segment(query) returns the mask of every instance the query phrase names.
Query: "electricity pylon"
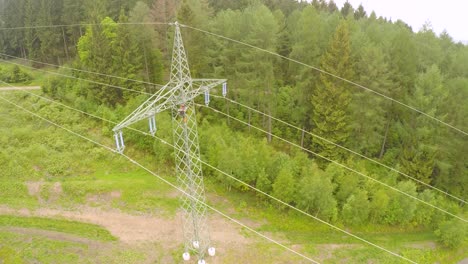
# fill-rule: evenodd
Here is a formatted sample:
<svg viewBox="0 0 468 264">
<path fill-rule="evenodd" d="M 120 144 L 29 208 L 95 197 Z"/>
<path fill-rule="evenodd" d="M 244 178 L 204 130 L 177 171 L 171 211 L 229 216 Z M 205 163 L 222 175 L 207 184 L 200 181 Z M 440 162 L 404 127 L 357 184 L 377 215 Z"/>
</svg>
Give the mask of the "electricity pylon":
<svg viewBox="0 0 468 264">
<path fill-rule="evenodd" d="M 185 243 L 184 259 L 188 260 L 191 252 L 198 256 L 198 263 L 205 263 L 204 258 L 207 253 L 214 256 L 214 248 L 211 247 L 206 220 L 206 212 L 204 188 L 198 138 L 195 106 L 193 101 L 195 97 L 201 94 L 205 94 L 205 103 L 209 104 L 209 91 L 219 85 L 223 84 L 223 94 L 226 94 L 226 79 L 192 79 L 183 43 L 179 24 L 174 22 L 175 30 L 170 79 L 168 83 L 135 110 L 113 129 L 118 152 L 122 152 L 125 147 L 122 135 L 122 129 L 144 119 L 149 119 L 150 133 L 154 134 L 156 130 L 156 114 L 168 109 L 172 109 L 173 136 L 175 151 L 175 162 L 177 178 L 179 186 L 187 195 L 182 195 L 182 203 Z"/>
</svg>

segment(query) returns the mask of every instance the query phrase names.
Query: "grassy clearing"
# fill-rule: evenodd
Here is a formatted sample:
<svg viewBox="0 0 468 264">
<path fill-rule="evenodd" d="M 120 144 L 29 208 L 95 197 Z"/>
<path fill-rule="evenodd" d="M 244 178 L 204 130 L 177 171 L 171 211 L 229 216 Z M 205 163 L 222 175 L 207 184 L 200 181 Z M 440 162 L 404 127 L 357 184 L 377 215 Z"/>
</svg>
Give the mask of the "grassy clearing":
<svg viewBox="0 0 468 264">
<path fill-rule="evenodd" d="M 0 150 L 0 181 L 0 203 L 16 208 L 58 207 L 72 208 L 84 205 L 107 208 L 117 208 L 127 212 L 173 216 L 179 205 L 176 191 L 147 173 L 136 168 L 124 159 L 84 141 L 62 130 L 57 129 L 4 104 L 0 104 L 0 144 L 5 147 Z M 217 199 L 208 199 L 211 204 L 238 219 L 253 223 L 254 228 L 297 248 L 302 252 L 325 263 L 362 263 L 372 259 L 378 263 L 399 263 L 399 260 L 315 221 L 293 212 L 281 210 L 277 207 L 263 202 L 253 194 L 234 191 L 229 191 L 212 179 L 207 179 L 207 194 Z M 436 240 L 430 231 L 412 229 L 367 227 L 362 229 L 354 228 L 348 231 L 384 246 L 418 262 L 425 263 L 429 262 L 454 263 L 466 257 L 466 253 L 460 250 L 448 250 L 438 246 L 434 248 L 429 247 L 415 248 L 414 244 L 422 244 Z M 44 263 L 49 263 L 47 247 L 62 249 L 59 255 L 65 259 L 59 263 L 80 263 L 81 245 L 51 241 L 44 238 L 35 238 L 36 243 L 29 245 L 25 241 L 16 239 L 18 245 L 5 250 L 13 258 L 18 255 L 23 259 L 37 259 Z M 112 139 L 103 135 L 96 123 L 70 111 L 55 107 L 47 107 L 47 111 L 41 110 L 42 115 L 105 144 L 112 146 Z M 296 259 L 292 255 L 273 245 L 260 241 L 245 254 L 244 261 L 248 263 L 261 261 L 259 255 L 265 257 L 266 263 L 281 259 L 286 263 Z M 139 263 L 154 250 L 145 248 L 126 251 L 112 250 L 104 255 L 89 255 L 90 259 L 97 258 L 106 263 Z M 173 169 L 161 163 L 155 164 L 152 156 L 130 149 L 128 154 L 154 171 L 167 175 Z M 23 97 L 18 93 L 11 98 L 29 107 L 28 103 L 35 105 L 41 104 L 35 100 Z M 30 195 L 26 183 L 31 182 L 43 182 L 37 195 Z M 233 252 L 225 252 L 226 263 L 236 263 L 236 258 L 229 259 Z M 53 186 L 60 182 L 61 192 L 57 193 Z M 0 238 L 0 245 L 5 245 L 8 239 Z M 339 250 L 333 250 L 329 244 L 339 245 Z M 174 259 L 179 259 L 180 251 L 174 252 Z M 245 231 L 246 236 L 255 237 L 252 233 Z M 48 229 L 46 224 L 35 228 Z M 174 177 L 168 177 L 170 181 L 175 182 Z M 265 254 L 254 254 L 262 250 Z M 10 235 L 3 233 L 6 238 Z"/>
<path fill-rule="evenodd" d="M 40 86 L 47 82 L 49 78 L 56 75 L 51 73 L 47 73 L 43 72 L 44 71 L 53 72 L 57 69 L 50 67 L 42 69 L 43 71 L 35 71 L 29 68 L 28 69 L 29 65 L 25 65 L 28 67 L 19 66 L 22 71 L 28 74 L 32 78 L 30 81 L 15 83 L 10 83 L 10 85 L 19 86 Z M 0 62 L 0 69 L 5 72 L 11 72 L 12 68 L 18 65 L 14 65 L 16 64 L 24 65 L 24 60 L 11 60 L 12 63 Z M 8 84 L 2 83 L 0 81 L 0 87 L 5 87 L 9 86 Z"/>
<path fill-rule="evenodd" d="M 149 257 L 144 253 L 151 248 L 155 249 L 158 245 L 153 245 L 141 249 L 128 246 L 123 247 L 114 243 L 109 243 L 98 245 L 91 245 L 68 241 L 60 241 L 41 236 L 33 235 L 26 235 L 4 231 L 0 231 L 0 263 L 11 264 L 36 263 L 114 263 L 141 263 L 148 261 Z M 160 263 L 157 258 L 153 263 Z"/>
<path fill-rule="evenodd" d="M 118 239 L 109 233 L 110 232 L 103 228 L 97 225 L 73 221 L 54 219 L 49 218 L 31 217 L 22 217 L 6 215 L 0 215 L 0 226 L 13 227 L 19 227 L 40 229 L 61 232 L 70 234 L 99 241 L 115 241 Z"/>
</svg>

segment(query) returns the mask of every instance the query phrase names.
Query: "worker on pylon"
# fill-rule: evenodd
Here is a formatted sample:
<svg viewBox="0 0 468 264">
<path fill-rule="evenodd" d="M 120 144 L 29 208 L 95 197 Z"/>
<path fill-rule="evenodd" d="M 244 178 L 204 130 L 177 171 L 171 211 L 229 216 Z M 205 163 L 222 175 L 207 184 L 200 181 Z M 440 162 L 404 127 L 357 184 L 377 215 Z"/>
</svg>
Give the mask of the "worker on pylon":
<svg viewBox="0 0 468 264">
<path fill-rule="evenodd" d="M 180 116 L 181 115 L 185 124 L 187 121 L 186 112 L 186 108 L 185 104 L 182 104 L 179 109 L 178 111 Z"/>
</svg>

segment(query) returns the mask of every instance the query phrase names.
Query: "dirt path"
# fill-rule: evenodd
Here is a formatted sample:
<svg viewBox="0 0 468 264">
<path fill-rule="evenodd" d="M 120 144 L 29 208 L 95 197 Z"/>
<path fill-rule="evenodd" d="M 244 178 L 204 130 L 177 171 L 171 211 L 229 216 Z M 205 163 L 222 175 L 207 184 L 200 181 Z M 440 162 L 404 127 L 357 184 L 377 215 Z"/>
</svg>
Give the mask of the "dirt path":
<svg viewBox="0 0 468 264">
<path fill-rule="evenodd" d="M 39 86 L 10 86 L 6 87 L 0 87 L 0 91 L 7 91 L 24 90 L 39 90 L 42 88 Z"/>
<path fill-rule="evenodd" d="M 83 207 L 76 211 L 71 211 L 43 208 L 32 211 L 27 209 L 22 209 L 18 210 L 3 206 L 0 206 L 0 214 L 8 214 L 24 216 L 32 216 L 58 218 L 62 218 L 100 225 L 107 229 L 113 235 L 119 238 L 123 243 L 150 242 L 165 242 L 163 243 L 179 242 L 183 240 L 183 235 L 181 227 L 182 220 L 179 214 L 173 219 L 169 219 L 161 217 L 149 216 L 142 215 L 140 216 L 127 214 L 117 210 L 108 211 L 104 211 L 98 208 L 87 207 Z M 246 238 L 240 234 L 240 228 L 232 223 L 216 215 L 210 215 L 209 222 L 211 236 L 213 241 L 228 244 L 247 244 L 253 240 Z"/>
</svg>

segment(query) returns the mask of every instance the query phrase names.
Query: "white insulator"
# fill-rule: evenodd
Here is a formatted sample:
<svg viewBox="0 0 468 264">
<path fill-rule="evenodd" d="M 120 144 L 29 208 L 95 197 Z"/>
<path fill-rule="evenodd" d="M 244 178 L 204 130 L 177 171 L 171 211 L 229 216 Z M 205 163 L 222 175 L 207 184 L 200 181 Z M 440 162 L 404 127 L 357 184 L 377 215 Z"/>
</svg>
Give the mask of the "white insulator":
<svg viewBox="0 0 468 264">
<path fill-rule="evenodd" d="M 198 264 L 206 264 L 206 261 L 202 259 L 198 261 Z"/>
<path fill-rule="evenodd" d="M 209 91 L 205 91 L 205 103 L 208 107 L 210 100 L 210 96 Z"/>
<path fill-rule="evenodd" d="M 120 151 L 120 144 L 119 137 L 118 133 L 115 133 L 114 135 L 116 146 L 117 151 Z"/>
<path fill-rule="evenodd" d="M 122 146 L 120 146 L 122 149 L 122 151 L 124 147 L 125 149 L 124 138 L 123 140 L 123 135 L 122 131 L 119 132 L 120 140 L 120 145 Z"/>
<path fill-rule="evenodd" d="M 193 241 L 193 244 L 194 248 L 198 249 L 200 245 L 199 242 L 200 241 Z"/>
<path fill-rule="evenodd" d="M 186 253 L 182 253 L 184 254 L 182 255 L 184 260 L 186 261 L 190 260 L 190 253 L 188 252 L 184 252 Z"/>
<path fill-rule="evenodd" d="M 227 93 L 227 83 L 225 83 L 227 82 L 223 83 L 222 88 L 222 93 L 223 97 L 226 97 Z"/>
<path fill-rule="evenodd" d="M 214 247 L 210 247 L 209 249 L 208 247 L 208 254 L 211 256 L 215 256 L 216 252 L 216 249 Z"/>
</svg>

